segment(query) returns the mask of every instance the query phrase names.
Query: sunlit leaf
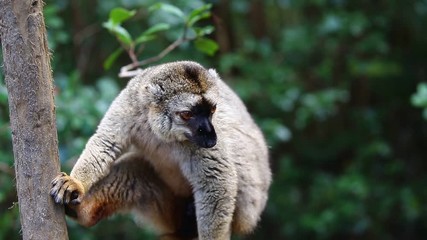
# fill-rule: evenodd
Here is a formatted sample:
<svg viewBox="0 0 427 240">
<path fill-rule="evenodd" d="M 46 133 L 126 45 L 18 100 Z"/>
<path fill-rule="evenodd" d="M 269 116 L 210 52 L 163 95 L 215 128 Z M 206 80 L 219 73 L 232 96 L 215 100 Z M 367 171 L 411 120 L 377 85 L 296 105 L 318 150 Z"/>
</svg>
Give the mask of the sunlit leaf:
<svg viewBox="0 0 427 240">
<path fill-rule="evenodd" d="M 150 41 L 155 39 L 157 37 L 154 35 L 144 35 L 144 34 L 140 36 L 135 40 L 135 44 L 138 44 Z"/>
<path fill-rule="evenodd" d="M 151 27 L 145 31 L 144 30 L 143 35 L 149 35 L 162 31 L 168 30 L 170 27 L 170 25 L 166 23 L 160 23 L 156 24 Z"/>
<path fill-rule="evenodd" d="M 185 16 L 185 15 L 180 9 L 173 5 L 165 3 L 158 3 L 153 5 L 149 8 L 149 12 L 150 11 L 162 10 L 174 15 L 180 18 L 184 18 Z"/>
<path fill-rule="evenodd" d="M 189 15 L 189 19 L 190 19 L 196 16 L 201 14 L 210 9 L 211 9 L 212 5 L 213 4 L 206 4 L 199 8 L 192 11 Z"/>
<path fill-rule="evenodd" d="M 128 46 L 131 45 L 132 41 L 132 38 L 128 31 L 126 29 L 119 25 L 115 24 L 110 20 L 109 21 L 104 23 L 103 26 L 104 27 L 108 29 L 111 32 L 124 44 Z"/>
<path fill-rule="evenodd" d="M 188 24 L 189 27 L 193 26 L 195 23 L 203 19 L 209 18 L 211 15 L 211 13 L 207 12 L 196 16 L 190 20 L 189 20 L 187 24 Z"/>
<path fill-rule="evenodd" d="M 195 46 L 199 51 L 204 53 L 210 56 L 214 55 L 219 48 L 218 44 L 214 41 L 210 39 L 203 38 L 199 38 L 195 40 Z"/>
<path fill-rule="evenodd" d="M 110 11 L 109 18 L 114 24 L 119 24 L 125 21 L 130 18 L 136 14 L 136 11 L 134 10 L 130 11 L 123 8 L 114 8 L 114 9 Z"/>
<path fill-rule="evenodd" d="M 206 4 L 199 8 L 194 10 L 190 13 L 187 21 L 187 25 L 191 27 L 193 25 L 200 20 L 203 19 L 207 18 L 211 16 L 211 14 L 208 10 L 212 7 L 212 4 Z"/>
<path fill-rule="evenodd" d="M 111 19 L 108 21 L 103 23 L 102 26 L 112 32 L 114 27 L 115 27 L 116 23 L 115 25 L 111 20 Z"/>
<path fill-rule="evenodd" d="M 210 34 L 215 30 L 214 26 L 208 25 L 210 26 L 206 26 L 201 28 L 193 28 L 193 29 L 199 37 Z"/>
</svg>

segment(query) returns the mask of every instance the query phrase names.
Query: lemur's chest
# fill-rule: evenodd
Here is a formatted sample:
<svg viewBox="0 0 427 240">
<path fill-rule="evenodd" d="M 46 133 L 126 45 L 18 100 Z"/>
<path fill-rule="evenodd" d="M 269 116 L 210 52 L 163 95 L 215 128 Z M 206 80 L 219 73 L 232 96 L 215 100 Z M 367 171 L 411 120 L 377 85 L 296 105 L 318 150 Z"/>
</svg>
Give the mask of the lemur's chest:
<svg viewBox="0 0 427 240">
<path fill-rule="evenodd" d="M 192 195 L 192 190 L 190 184 L 184 176 L 180 168 L 179 164 L 177 160 L 178 156 L 175 156 L 172 150 L 165 147 L 160 147 L 155 151 L 153 151 L 147 156 L 147 160 L 151 163 L 158 175 L 170 188 L 177 195 L 186 197 Z"/>
</svg>

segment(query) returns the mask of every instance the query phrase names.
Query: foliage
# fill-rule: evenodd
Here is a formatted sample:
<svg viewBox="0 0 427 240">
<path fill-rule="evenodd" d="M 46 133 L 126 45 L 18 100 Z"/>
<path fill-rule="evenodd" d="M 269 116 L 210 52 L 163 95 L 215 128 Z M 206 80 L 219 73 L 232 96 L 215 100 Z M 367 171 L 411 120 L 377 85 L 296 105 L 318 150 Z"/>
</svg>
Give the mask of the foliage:
<svg viewBox="0 0 427 240">
<path fill-rule="evenodd" d="M 129 32 L 122 24 L 126 21 L 135 16 L 136 10 L 130 11 L 120 7 L 112 9 L 109 15 L 108 21 L 103 23 L 103 27 L 107 29 L 114 35 L 115 35 L 121 46 L 108 57 L 104 63 L 104 68 L 108 70 L 124 49 L 132 60 L 132 68 L 160 60 L 164 56 L 178 46 L 186 42 L 194 40 L 196 49 L 208 55 L 213 55 L 218 50 L 218 46 L 216 42 L 205 37 L 205 35 L 212 33 L 214 28 L 211 24 L 203 27 L 197 27 L 196 23 L 211 16 L 210 10 L 213 5 L 207 4 L 193 10 L 186 14 L 176 6 L 166 3 L 159 2 L 147 8 L 149 12 L 154 12 L 160 10 L 176 18 L 174 25 L 178 25 L 182 30 L 181 36 L 177 39 L 156 57 L 151 58 L 138 62 L 137 55 L 141 53 L 148 43 L 156 39 L 159 32 L 165 31 L 170 29 L 173 23 L 162 22 L 158 22 L 143 31 L 134 39 Z"/>
<path fill-rule="evenodd" d="M 204 35 L 202 40 L 182 44 L 158 62 L 165 62 L 180 59 L 192 59 L 210 67 L 215 67 L 223 78 L 238 92 L 263 130 L 269 143 L 274 180 L 268 205 L 259 227 L 249 239 L 422 239 L 427 232 L 427 210 L 423 203 L 427 201 L 425 149 L 427 130 L 426 113 L 426 74 L 427 36 L 424 29 L 427 22 L 427 4 L 425 0 L 393 1 L 245 1 L 210 1 L 212 6 L 201 1 L 142 1 L 132 0 L 98 1 L 69 1 L 51 0 L 44 6 L 50 47 L 53 51 L 53 66 L 56 85 L 57 118 L 61 160 L 66 171 L 70 168 L 111 101 L 126 82 L 115 77 L 121 67 L 128 64 L 129 60 L 125 55 L 132 45 L 145 46 L 142 52 L 135 51 L 137 58 L 146 59 L 155 56 L 180 37 L 185 25 L 191 25 L 190 36 Z M 127 239 L 153 239 L 152 234 L 137 227 L 129 217 L 119 216 L 102 222 L 94 228 L 85 229 L 69 220 L 70 239 L 115 239 L 119 237 Z M 19 239 L 17 207 L 13 207 L 14 193 L 13 177 L 0 169 L 0 239 Z M 13 164 L 5 86 L 3 80 L 0 84 L 0 163 L 10 169 Z M 205 48 L 216 53 L 211 57 L 197 51 Z M 213 40 L 218 43 L 218 51 L 213 51 Z"/>
<path fill-rule="evenodd" d="M 423 116 L 427 121 L 427 84 L 425 83 L 420 83 L 417 88 L 417 92 L 415 93 L 411 96 L 411 101 L 412 105 L 418 107 L 423 108 Z"/>
<path fill-rule="evenodd" d="M 79 77 L 77 73 L 71 73 L 70 76 L 58 75 L 55 77 L 57 88 L 56 104 L 57 108 L 57 126 L 60 137 L 59 147 L 60 149 L 60 159 L 64 161 L 74 158 L 80 154 L 84 147 L 88 138 L 93 134 L 100 120 L 112 101 L 119 94 L 119 86 L 110 78 L 104 77 L 96 81 L 95 85 L 83 87 L 79 82 Z M 76 112 L 81 116 L 87 116 L 84 118 L 76 117 Z"/>
</svg>

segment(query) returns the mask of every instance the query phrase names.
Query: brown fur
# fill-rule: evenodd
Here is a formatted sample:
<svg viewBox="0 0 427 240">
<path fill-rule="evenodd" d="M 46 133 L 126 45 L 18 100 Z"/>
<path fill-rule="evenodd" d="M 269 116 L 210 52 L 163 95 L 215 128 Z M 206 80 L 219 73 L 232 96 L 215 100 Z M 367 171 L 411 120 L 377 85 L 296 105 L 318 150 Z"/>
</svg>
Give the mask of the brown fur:
<svg viewBox="0 0 427 240">
<path fill-rule="evenodd" d="M 268 191 L 271 181 L 267 147 L 261 132 L 236 94 L 222 81 L 214 70 L 207 70 L 197 63 L 191 62 L 175 62 L 146 69 L 140 76 L 133 79 L 114 101 L 101 122 L 96 132 L 90 139 L 70 175 L 62 174 L 54 180 L 51 194 L 57 203 L 65 204 L 69 213 L 77 219 L 82 225 L 89 226 L 118 211 L 133 211 L 145 223 L 153 225 L 164 239 L 191 239 L 197 236 L 201 239 L 214 240 L 222 240 L 229 239 L 232 232 L 238 234 L 248 234 L 254 229 L 266 204 Z M 213 144 L 195 142 L 193 135 L 198 136 L 177 113 L 200 109 L 211 114 L 209 120 L 215 131 Z"/>
</svg>

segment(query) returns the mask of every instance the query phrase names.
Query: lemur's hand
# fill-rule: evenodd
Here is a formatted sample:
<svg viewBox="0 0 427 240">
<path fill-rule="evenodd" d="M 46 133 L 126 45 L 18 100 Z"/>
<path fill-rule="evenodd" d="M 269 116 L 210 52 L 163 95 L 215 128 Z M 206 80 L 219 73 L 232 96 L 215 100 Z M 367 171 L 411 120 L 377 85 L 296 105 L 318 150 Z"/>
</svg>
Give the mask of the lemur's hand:
<svg viewBox="0 0 427 240">
<path fill-rule="evenodd" d="M 49 194 L 53 197 L 55 202 L 59 204 L 67 205 L 72 208 L 73 205 L 78 205 L 82 200 L 84 193 L 84 187 L 80 181 L 72 177 L 67 175 L 67 174 L 63 172 L 55 178 L 52 182 L 52 187 Z"/>
</svg>

